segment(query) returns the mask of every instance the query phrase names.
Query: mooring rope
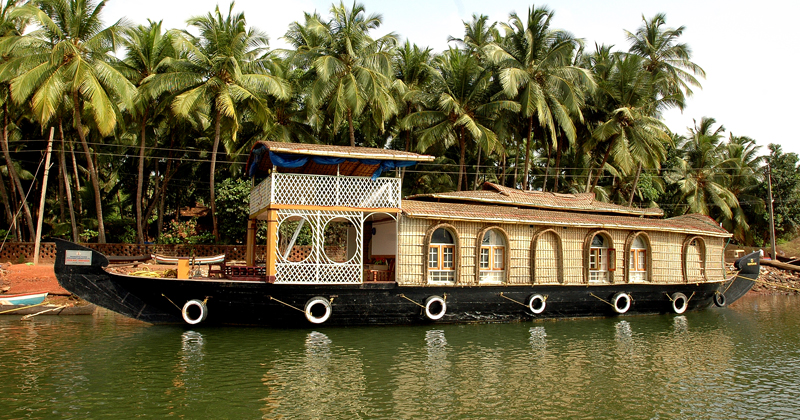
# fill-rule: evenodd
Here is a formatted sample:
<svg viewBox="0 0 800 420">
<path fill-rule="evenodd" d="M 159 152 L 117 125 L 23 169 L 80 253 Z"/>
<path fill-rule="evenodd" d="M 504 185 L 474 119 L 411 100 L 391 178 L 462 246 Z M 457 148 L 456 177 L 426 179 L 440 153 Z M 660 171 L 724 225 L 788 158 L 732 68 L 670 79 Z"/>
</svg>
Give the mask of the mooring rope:
<svg viewBox="0 0 800 420">
<path fill-rule="evenodd" d="M 753 280 L 751 278 L 751 282 L 752 281 L 774 287 L 787 289 L 790 290 L 800 292 L 800 289 L 782 285 L 782 284 L 767 282 L 768 281 L 758 280 L 759 279 Z"/>
<path fill-rule="evenodd" d="M 170 299 L 164 294 L 161 295 L 164 297 L 179 310 L 182 311 L 182 308 L 177 305 Z"/>
<path fill-rule="evenodd" d="M 24 315 L 21 319 L 24 320 L 29 319 L 33 317 L 44 313 L 61 309 L 63 309 L 69 306 L 70 305 L 64 304 L 66 305 L 61 305 L 56 307 L 47 309 L 33 314 Z"/>
<path fill-rule="evenodd" d="M 690 301 L 695 294 L 697 292 L 692 292 L 692 293 L 687 299 L 687 303 Z M 667 293 L 665 293 L 665 294 L 671 302 L 674 302 L 674 299 Z M 717 293 L 719 293 L 718 291 Z"/>
<path fill-rule="evenodd" d="M 291 308 L 301 312 L 305 313 L 305 311 L 294 306 L 277 299 L 272 297 L 273 296 L 269 296 L 270 300 L 275 300 L 275 301 L 284 305 Z"/>
<path fill-rule="evenodd" d="M 47 302 L 42 302 L 38 304 L 24 306 L 17 308 L 7 310 L 0 312 L 0 314 L 3 314 L 12 312 L 20 310 L 39 306 L 47 304 Z"/>
<path fill-rule="evenodd" d="M 611 303 L 597 296 L 592 293 L 589 294 L 593 297 L 594 297 L 599 300 L 609 305 L 610 306 L 614 307 L 615 306 Z"/>
<path fill-rule="evenodd" d="M 500 294 L 500 297 L 502 297 L 513 302 L 526 307 L 529 306 L 516 300 L 506 296 L 505 296 L 502 291 Z M 547 297 L 543 297 L 544 301 L 546 301 Z"/>
<path fill-rule="evenodd" d="M 426 307 L 422 305 L 405 296 L 404 294 L 400 294 L 399 297 L 403 298 L 409 301 L 422 308 L 424 308 Z"/>
</svg>

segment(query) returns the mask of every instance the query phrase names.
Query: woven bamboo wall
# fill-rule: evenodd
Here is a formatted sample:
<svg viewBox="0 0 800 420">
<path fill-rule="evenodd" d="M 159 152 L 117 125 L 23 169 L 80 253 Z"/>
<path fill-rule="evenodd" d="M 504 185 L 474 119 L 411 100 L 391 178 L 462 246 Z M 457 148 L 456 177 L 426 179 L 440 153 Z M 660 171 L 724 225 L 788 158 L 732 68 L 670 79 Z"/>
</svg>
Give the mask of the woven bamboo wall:
<svg viewBox="0 0 800 420">
<path fill-rule="evenodd" d="M 650 239 L 650 256 L 651 268 L 650 273 L 652 277 L 649 282 L 658 283 L 674 283 L 683 281 L 682 272 L 682 255 L 681 257 L 682 246 L 685 236 L 681 234 L 660 232 L 648 232 Z"/>
<path fill-rule="evenodd" d="M 560 281 L 559 265 L 558 262 L 560 258 L 561 240 L 554 232 L 549 231 L 542 234 L 537 240 L 535 251 L 532 256 L 535 258 L 535 266 L 534 281 L 538 284 L 554 284 Z"/>
<path fill-rule="evenodd" d="M 461 285 L 478 285 L 476 267 L 477 237 L 489 227 L 496 227 L 508 235 L 508 248 L 507 283 L 514 285 L 530 284 L 532 280 L 536 283 L 559 283 L 556 244 L 561 241 L 563 266 L 561 276 L 564 284 L 586 284 L 587 280 L 584 267 L 588 264 L 585 248 L 590 235 L 599 234 L 606 236 L 610 247 L 615 249 L 616 270 L 609 274 L 609 282 L 620 283 L 626 281 L 625 272 L 629 264 L 626 243 L 632 235 L 630 230 L 592 230 L 584 228 L 557 228 L 539 235 L 534 253 L 533 237 L 549 227 L 545 226 L 514 224 L 493 225 L 467 222 L 450 222 L 446 225 L 456 232 L 458 249 L 456 255 L 458 268 L 456 282 Z M 402 285 L 427 285 L 425 277 L 427 260 L 425 243 L 430 230 L 443 223 L 431 220 L 402 217 L 399 225 L 397 273 L 398 282 Z M 650 249 L 648 254 L 649 260 L 648 282 L 659 283 L 683 283 L 683 244 L 688 238 L 686 234 L 658 232 L 646 232 Z M 691 281 L 717 281 L 723 278 L 725 272 L 723 257 L 724 240 L 720 238 L 701 237 L 705 250 L 702 256 L 698 254 L 694 258 L 698 273 Z M 699 268 L 702 260 L 705 265 L 706 275 L 704 280 L 699 277 Z M 535 265 L 536 269 L 535 277 L 530 272 Z"/>
<path fill-rule="evenodd" d="M 430 224 L 430 221 L 419 219 L 413 219 L 401 215 L 398 226 L 398 252 L 396 266 L 396 277 L 399 284 L 404 285 L 424 285 L 424 267 L 427 262 L 427 258 L 424 245 L 426 230 Z"/>
</svg>

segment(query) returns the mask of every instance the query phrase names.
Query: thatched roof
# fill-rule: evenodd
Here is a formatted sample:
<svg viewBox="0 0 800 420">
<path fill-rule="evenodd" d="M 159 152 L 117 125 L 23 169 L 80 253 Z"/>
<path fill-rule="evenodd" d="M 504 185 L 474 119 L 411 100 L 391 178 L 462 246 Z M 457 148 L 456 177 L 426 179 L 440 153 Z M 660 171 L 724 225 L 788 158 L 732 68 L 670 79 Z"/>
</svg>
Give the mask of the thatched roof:
<svg viewBox="0 0 800 420">
<path fill-rule="evenodd" d="M 464 191 L 414 195 L 406 198 L 411 200 L 486 203 L 535 208 L 565 210 L 576 212 L 606 213 L 653 217 L 663 217 L 663 210 L 656 208 L 635 208 L 597 201 L 593 193 L 569 194 L 562 194 L 549 192 L 517 190 L 489 182 L 485 182 L 481 191 Z"/>
</svg>

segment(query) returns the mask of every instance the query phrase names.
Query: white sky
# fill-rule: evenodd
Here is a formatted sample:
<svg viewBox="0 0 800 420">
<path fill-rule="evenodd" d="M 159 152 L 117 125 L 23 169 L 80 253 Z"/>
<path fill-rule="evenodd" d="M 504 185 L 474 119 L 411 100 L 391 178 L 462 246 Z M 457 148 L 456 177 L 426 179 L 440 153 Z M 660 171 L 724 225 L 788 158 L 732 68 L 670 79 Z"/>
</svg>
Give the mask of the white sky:
<svg viewBox="0 0 800 420">
<path fill-rule="evenodd" d="M 788 123 L 799 117 L 791 105 L 800 95 L 800 88 L 791 75 L 800 62 L 794 50 L 796 43 L 795 18 L 800 10 L 800 2 L 769 0 L 756 2 L 713 0 L 609 0 L 605 1 L 573 0 L 549 0 L 535 5 L 546 5 L 556 12 L 551 27 L 567 30 L 586 41 L 587 49 L 592 49 L 595 42 L 615 45 L 618 50 L 628 50 L 624 30 L 634 31 L 642 24 L 642 15 L 649 18 L 660 12 L 666 13 L 668 27 L 686 26 L 682 40 L 692 48 L 694 61 L 706 71 L 707 77 L 689 100 L 684 113 L 674 110 L 665 115 L 666 125 L 681 135 L 703 116 L 713 117 L 731 133 L 756 139 L 765 155 L 768 143 L 781 143 L 784 151 L 800 153 L 800 139 Z M 490 21 L 507 22 L 509 12 L 515 11 L 522 17 L 533 3 L 507 0 L 361 0 L 368 14 L 377 13 L 383 15 L 383 26 L 372 36 L 379 36 L 391 31 L 413 43 L 440 51 L 447 48 L 447 36 L 463 37 L 463 21 L 471 21 L 473 13 L 489 15 Z M 163 20 L 163 27 L 184 29 L 187 18 L 213 11 L 217 3 L 226 14 L 230 3 L 211 0 L 108 0 L 102 17 L 107 24 L 125 16 L 135 24 L 145 24 L 148 20 Z M 238 0 L 233 11 L 244 11 L 249 25 L 269 34 L 272 49 L 286 46 L 281 39 L 292 21 L 303 21 L 303 12 L 319 11 L 323 17 L 328 17 L 332 0 Z M 352 0 L 344 2 L 351 7 Z"/>
</svg>

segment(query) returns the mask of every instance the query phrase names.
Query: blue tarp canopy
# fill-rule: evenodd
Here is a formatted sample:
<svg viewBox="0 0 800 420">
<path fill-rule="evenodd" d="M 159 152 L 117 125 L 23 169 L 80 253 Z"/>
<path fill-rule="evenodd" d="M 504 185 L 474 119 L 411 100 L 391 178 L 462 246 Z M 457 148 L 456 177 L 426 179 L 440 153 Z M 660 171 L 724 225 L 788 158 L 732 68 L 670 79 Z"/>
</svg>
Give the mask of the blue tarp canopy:
<svg viewBox="0 0 800 420">
<path fill-rule="evenodd" d="M 267 151 L 272 165 L 281 168 L 299 168 L 303 166 L 311 160 L 314 163 L 322 165 L 338 165 L 347 162 L 354 162 L 371 166 L 378 165 L 371 177 L 374 181 L 385 171 L 415 165 L 418 161 L 400 160 L 387 160 L 356 158 L 350 158 L 310 155 L 304 154 L 278 153 L 269 150 L 265 147 L 257 147 L 253 149 L 248 170 L 248 175 L 252 177 L 256 175 L 259 167 L 259 163 Z"/>
</svg>

